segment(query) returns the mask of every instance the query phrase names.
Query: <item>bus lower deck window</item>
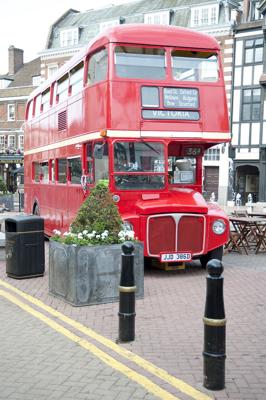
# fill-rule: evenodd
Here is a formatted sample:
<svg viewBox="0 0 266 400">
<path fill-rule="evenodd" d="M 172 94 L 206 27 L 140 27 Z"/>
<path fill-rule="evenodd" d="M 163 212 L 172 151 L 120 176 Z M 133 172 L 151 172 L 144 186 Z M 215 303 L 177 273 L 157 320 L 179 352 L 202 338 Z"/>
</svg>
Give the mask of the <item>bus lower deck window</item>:
<svg viewBox="0 0 266 400">
<path fill-rule="evenodd" d="M 67 179 L 67 159 L 58 159 L 58 182 L 61 183 L 66 183 Z"/>
<path fill-rule="evenodd" d="M 78 158 L 68 159 L 69 178 L 71 183 L 76 184 L 80 184 L 81 182 L 82 170 L 81 159 L 80 157 L 76 157 Z"/>
</svg>

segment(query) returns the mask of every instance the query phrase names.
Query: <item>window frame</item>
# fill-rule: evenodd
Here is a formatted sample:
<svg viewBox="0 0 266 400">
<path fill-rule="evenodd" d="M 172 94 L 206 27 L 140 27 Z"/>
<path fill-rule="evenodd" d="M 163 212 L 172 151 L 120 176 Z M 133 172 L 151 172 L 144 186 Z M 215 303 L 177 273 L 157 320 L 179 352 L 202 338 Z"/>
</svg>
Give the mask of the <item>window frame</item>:
<svg viewBox="0 0 266 400">
<path fill-rule="evenodd" d="M 9 103 L 7 106 L 7 121 L 10 122 L 14 122 L 16 119 L 16 107 L 15 103 Z"/>
<path fill-rule="evenodd" d="M 109 69 L 109 51 L 107 47 L 101 47 L 92 53 L 88 55 L 86 61 L 87 59 L 86 77 L 85 81 L 88 86 L 90 87 L 94 85 L 99 83 L 104 82 L 108 79 Z M 95 63 L 93 71 L 94 75 L 93 81 L 90 77 L 90 66 L 92 61 L 99 53 L 104 52 L 106 53 L 106 62 L 104 68 L 105 68 L 104 73 L 105 74 L 104 78 L 99 79 L 94 77 L 96 77 L 95 70 Z"/>
<path fill-rule="evenodd" d="M 79 28 L 77 27 L 71 27 L 73 28 L 62 29 L 60 32 L 60 47 L 64 48 L 73 46 L 78 45 L 79 41 Z"/>
<path fill-rule="evenodd" d="M 82 90 L 84 86 L 84 75 L 85 67 L 83 59 L 81 62 L 80 62 L 74 67 L 70 70 L 69 75 L 69 89 L 70 95 L 74 95 L 80 93 Z M 79 72 L 80 70 L 81 72 L 82 77 L 79 79 L 73 82 L 73 76 Z M 75 88 L 75 90 L 72 89 Z"/>
<path fill-rule="evenodd" d="M 264 47 L 263 38 L 261 37 L 257 37 L 253 38 L 251 37 L 245 40 L 244 39 L 243 48 L 243 65 L 253 65 L 262 64 L 263 62 L 263 51 Z M 262 60 L 256 61 L 255 60 L 256 49 L 260 49 L 258 48 L 262 48 L 262 55 L 261 59 Z M 251 50 L 252 48 L 252 60 L 250 61 L 246 61 L 246 56 L 247 52 Z M 253 43 L 253 45 L 252 46 L 248 46 L 247 43 L 252 41 Z M 256 44 L 256 41 L 262 41 L 262 43 L 260 44 Z"/>
<path fill-rule="evenodd" d="M 194 7 L 191 8 L 191 20 L 190 24 L 191 27 L 210 26 L 218 24 L 219 18 L 219 4 L 213 4 L 215 3 L 204 6 Z M 206 10 L 207 12 L 207 16 L 205 16 L 206 19 L 206 23 L 203 22 L 204 12 L 206 15 Z M 213 12 L 214 9 L 215 11 L 215 16 L 212 16 Z M 197 19 L 198 23 L 194 23 Z M 195 18 L 195 15 L 197 15 L 197 18 Z"/>
<path fill-rule="evenodd" d="M 260 87 L 246 87 L 242 89 L 241 98 L 241 121 L 242 123 L 253 122 L 260 122 L 261 116 L 261 97 L 263 92 L 262 91 Z M 253 119 L 254 105 L 256 104 L 260 105 L 259 106 L 259 113 L 258 119 Z M 250 118 L 247 119 L 243 117 L 246 115 L 246 109 L 244 112 L 245 105 L 250 105 L 249 114 L 250 112 Z M 260 91 L 260 95 L 258 100 L 254 102 L 254 93 L 255 89 Z M 245 98 L 244 93 L 247 91 L 251 91 L 250 101 L 244 101 Z"/>
</svg>

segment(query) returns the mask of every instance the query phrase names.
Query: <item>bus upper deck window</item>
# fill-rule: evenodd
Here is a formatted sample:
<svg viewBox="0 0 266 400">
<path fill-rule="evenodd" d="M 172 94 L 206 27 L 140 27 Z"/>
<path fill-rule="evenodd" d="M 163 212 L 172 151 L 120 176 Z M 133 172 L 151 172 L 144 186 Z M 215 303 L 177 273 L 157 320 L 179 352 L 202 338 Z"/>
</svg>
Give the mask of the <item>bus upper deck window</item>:
<svg viewBox="0 0 266 400">
<path fill-rule="evenodd" d="M 78 93 L 82 90 L 83 86 L 83 82 L 84 66 L 83 62 L 82 62 L 79 64 L 74 68 L 70 71 L 70 81 L 71 93 L 72 95 Z"/>
<path fill-rule="evenodd" d="M 103 81 L 107 78 L 108 62 L 108 54 L 106 49 L 103 49 L 98 52 L 92 55 L 89 60 L 88 71 L 88 84 L 91 85 L 97 82 Z"/>
<path fill-rule="evenodd" d="M 42 94 L 41 105 L 41 109 L 43 112 L 47 110 L 50 106 L 50 88 L 49 88 L 44 92 Z"/>
<path fill-rule="evenodd" d="M 67 99 L 68 95 L 68 85 L 69 81 L 68 79 L 68 75 L 66 75 L 60 79 L 57 83 L 56 94 L 56 99 L 59 103 Z"/>
<path fill-rule="evenodd" d="M 31 120 L 33 116 L 33 101 L 32 99 L 28 105 L 27 118 L 27 120 Z"/>
<path fill-rule="evenodd" d="M 187 81 L 212 82 L 216 82 L 218 79 L 218 64 L 217 55 L 213 53 L 209 52 L 186 51 L 180 50 L 176 50 L 172 52 L 172 72 L 174 80 Z"/>
<path fill-rule="evenodd" d="M 37 96 L 35 100 L 35 108 L 34 115 L 36 116 L 40 114 L 41 106 L 41 94 Z"/>
<path fill-rule="evenodd" d="M 166 75 L 166 65 L 165 52 L 163 49 L 153 48 L 129 47 L 123 46 L 119 46 L 115 48 L 115 67 L 116 75 L 123 78 L 152 79 L 150 80 L 159 79 L 164 79 Z"/>
</svg>

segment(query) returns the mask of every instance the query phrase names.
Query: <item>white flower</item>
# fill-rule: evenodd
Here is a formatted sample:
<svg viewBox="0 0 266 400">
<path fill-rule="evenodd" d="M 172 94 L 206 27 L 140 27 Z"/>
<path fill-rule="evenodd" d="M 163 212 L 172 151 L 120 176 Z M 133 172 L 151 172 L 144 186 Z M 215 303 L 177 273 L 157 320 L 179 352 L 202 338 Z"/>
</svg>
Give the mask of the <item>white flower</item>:
<svg viewBox="0 0 266 400">
<path fill-rule="evenodd" d="M 82 233 L 78 233 L 78 239 L 83 239 L 83 234 Z"/>
<path fill-rule="evenodd" d="M 87 229 L 86 231 L 85 229 L 82 233 L 83 235 L 87 235 L 88 233 Z"/>
<path fill-rule="evenodd" d="M 99 235 L 100 234 L 96 235 L 96 239 L 100 239 L 102 237 Z"/>
<path fill-rule="evenodd" d="M 61 235 L 61 231 L 54 229 L 53 231 L 54 235 L 60 236 Z"/>
</svg>

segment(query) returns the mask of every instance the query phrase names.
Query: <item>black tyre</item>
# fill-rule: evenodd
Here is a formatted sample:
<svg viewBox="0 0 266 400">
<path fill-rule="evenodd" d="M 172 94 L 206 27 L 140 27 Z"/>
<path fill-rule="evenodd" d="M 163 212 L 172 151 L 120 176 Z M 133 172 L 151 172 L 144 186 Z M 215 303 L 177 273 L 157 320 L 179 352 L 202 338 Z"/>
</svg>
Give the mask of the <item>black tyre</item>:
<svg viewBox="0 0 266 400">
<path fill-rule="evenodd" d="M 209 260 L 214 259 L 222 260 L 223 254 L 223 246 L 221 246 L 217 248 L 212 250 L 205 255 L 203 255 L 200 259 L 201 264 L 202 268 L 206 269 L 206 266 Z"/>
</svg>

